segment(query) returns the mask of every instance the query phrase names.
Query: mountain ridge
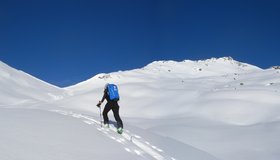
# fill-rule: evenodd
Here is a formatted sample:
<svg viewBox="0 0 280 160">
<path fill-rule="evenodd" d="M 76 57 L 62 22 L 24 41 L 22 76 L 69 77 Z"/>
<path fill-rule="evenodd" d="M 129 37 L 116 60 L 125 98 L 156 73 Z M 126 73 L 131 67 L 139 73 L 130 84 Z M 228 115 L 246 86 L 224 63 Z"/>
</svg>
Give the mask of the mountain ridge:
<svg viewBox="0 0 280 160">
<path fill-rule="evenodd" d="M 188 146 L 188 152 L 196 154 L 191 157 L 202 156 L 207 156 L 202 159 L 212 159 L 212 155 L 218 159 L 237 160 L 260 160 L 264 159 L 273 160 L 280 156 L 270 153 L 278 153 L 280 144 L 276 140 L 280 132 L 279 126 L 280 120 L 280 74 L 278 69 L 268 69 L 264 70 L 252 65 L 237 62 L 229 58 L 218 58 L 205 61 L 191 61 L 177 62 L 173 61 L 152 63 L 143 68 L 126 71 L 99 74 L 88 80 L 66 88 L 53 87 L 23 72 L 11 68 L 7 65 L 0 65 L 0 101 L 2 126 L 7 122 L 12 122 L 9 128 L 20 133 L 26 133 L 25 125 L 31 124 L 32 134 L 37 135 L 35 131 L 41 124 L 40 118 L 44 115 L 46 123 L 52 121 L 53 125 L 49 124 L 46 130 L 50 129 L 55 139 L 56 137 L 55 127 L 59 127 L 62 135 L 67 139 L 71 134 L 63 132 L 71 127 L 93 129 L 92 117 L 96 123 L 100 118 L 100 110 L 95 106 L 102 97 L 105 83 L 115 83 L 119 86 L 120 98 L 120 114 L 127 129 L 135 131 L 142 136 L 149 139 L 155 146 L 144 141 L 142 142 L 151 148 L 157 146 L 169 152 L 170 156 L 179 157 L 189 156 L 182 150 L 175 150 L 177 140 L 184 147 Z M 86 134 L 88 138 L 99 139 L 99 130 L 94 131 L 94 136 L 80 129 L 74 139 L 79 139 L 81 134 Z M 28 145 L 27 149 L 32 149 L 29 134 L 21 134 L 24 141 Z M 18 145 L 13 136 L 8 133 L 4 134 L 13 145 Z M 112 146 L 117 145 L 111 143 L 110 139 L 102 139 L 101 143 L 106 147 L 106 142 Z M 137 146 L 130 145 L 123 152 L 134 152 L 130 149 Z M 157 135 L 161 137 L 168 137 L 168 141 L 163 142 Z M 65 138 L 54 140 L 65 144 Z M 38 150 L 45 148 L 44 143 L 39 145 Z M 49 111 L 56 111 L 62 115 L 55 115 Z M 24 116 L 29 117 L 27 122 L 22 120 Z M 13 153 L 12 147 L 8 149 L 8 154 Z M 62 151 L 69 151 L 68 144 Z M 118 153 L 125 157 L 127 156 L 119 150 Z M 100 144 L 89 144 L 98 148 Z M 7 133 L 4 126 L 1 133 Z M 104 136 L 108 135 L 108 131 L 104 130 Z M 60 120 L 62 120 L 65 126 L 61 126 Z M 44 136 L 38 139 L 41 140 L 45 141 Z M 84 125 L 75 120 L 86 123 Z M 150 137 L 147 132 L 155 136 Z M 91 156 L 92 151 L 86 154 Z M 139 154 L 138 149 L 134 154 Z M 16 112 L 15 121 L 13 118 Z M 20 150 L 25 147 L 18 147 Z M 37 157 L 43 155 L 39 153 Z M 39 117 L 34 120 L 33 117 Z M 61 117 L 67 115 L 69 117 Z"/>
<path fill-rule="evenodd" d="M 154 61 L 148 64 L 141 68 L 123 71 L 114 72 L 108 73 L 100 73 L 84 81 L 82 81 L 72 85 L 64 87 L 59 87 L 55 85 L 49 83 L 27 73 L 21 70 L 16 69 L 1 61 L 0 62 L 0 70 L 2 77 L 4 76 L 8 77 L 11 73 L 18 72 L 25 74 L 29 77 L 31 77 L 48 85 L 52 87 L 55 87 L 60 89 L 65 88 L 71 88 L 71 87 L 88 81 L 91 79 L 99 78 L 100 79 L 104 78 L 102 79 L 110 78 L 111 73 L 112 74 L 141 70 L 151 70 L 164 71 L 167 73 L 171 73 L 174 68 L 172 65 L 174 66 L 179 65 L 184 65 L 185 68 L 192 67 L 193 67 L 193 71 L 191 72 L 198 71 L 202 71 L 203 67 L 206 67 L 214 63 L 225 63 L 225 65 L 234 65 L 234 67 L 238 67 L 243 68 L 254 70 L 261 70 L 259 67 L 245 63 L 236 61 L 231 57 L 223 57 L 219 58 L 213 58 L 202 60 L 185 60 L 181 61 L 167 60 Z M 7 71 L 9 72 L 5 72 L 5 70 Z M 185 72 L 180 72 L 183 73 Z"/>
<path fill-rule="evenodd" d="M 64 90 L 54 85 L 48 83 L 20 70 L 18 70 L 8 65 L 1 61 L 0 62 L 0 88 L 1 92 L 0 95 L 2 98 L 0 102 L 0 105 L 5 105 L 9 104 L 12 105 L 24 103 L 26 102 L 31 103 L 35 103 L 39 101 L 43 101 L 47 102 L 51 100 L 61 99 L 63 94 Z"/>
<path fill-rule="evenodd" d="M 107 80 L 113 77 L 117 79 L 123 76 L 132 76 L 136 75 L 138 76 L 142 74 L 146 75 L 150 75 L 150 77 L 158 76 L 159 74 L 166 73 L 166 78 L 179 75 L 178 78 L 193 78 L 207 76 L 212 76 L 223 75 L 231 73 L 240 73 L 248 71 L 248 72 L 253 71 L 262 71 L 262 69 L 256 66 L 245 63 L 239 62 L 230 57 L 224 57 L 220 58 L 214 58 L 203 60 L 194 61 L 190 60 L 176 61 L 172 60 L 168 60 L 154 61 L 148 64 L 141 68 L 123 71 L 120 71 L 108 73 L 100 73 L 86 80 L 70 86 L 63 88 L 73 88 L 76 86 L 80 86 L 87 83 L 93 83 L 90 81 Z M 208 74 L 201 74 L 202 71 L 206 71 Z M 164 75 L 159 75 L 162 76 Z"/>
</svg>

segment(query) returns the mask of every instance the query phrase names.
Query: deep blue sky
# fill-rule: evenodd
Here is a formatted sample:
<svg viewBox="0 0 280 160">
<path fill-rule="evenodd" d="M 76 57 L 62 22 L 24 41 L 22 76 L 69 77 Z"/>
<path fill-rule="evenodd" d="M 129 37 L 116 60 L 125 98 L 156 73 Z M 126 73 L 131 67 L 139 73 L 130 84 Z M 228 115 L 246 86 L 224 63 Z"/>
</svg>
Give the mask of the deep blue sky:
<svg viewBox="0 0 280 160">
<path fill-rule="evenodd" d="M 56 0 L 36 0 L 30 1 L 0 0 L 0 60 L 16 68 L 24 71 L 50 83 L 60 86 L 67 86 L 87 79 L 98 73 L 132 69 L 141 67 L 155 60 L 165 60 L 204 59 L 213 57 L 230 56 L 237 60 L 253 64 L 265 68 L 275 65 L 280 65 L 280 1 L 262 0 L 203 0 L 182 1 L 176 0 L 77 0 L 68 0 L 64 1 Z"/>
</svg>

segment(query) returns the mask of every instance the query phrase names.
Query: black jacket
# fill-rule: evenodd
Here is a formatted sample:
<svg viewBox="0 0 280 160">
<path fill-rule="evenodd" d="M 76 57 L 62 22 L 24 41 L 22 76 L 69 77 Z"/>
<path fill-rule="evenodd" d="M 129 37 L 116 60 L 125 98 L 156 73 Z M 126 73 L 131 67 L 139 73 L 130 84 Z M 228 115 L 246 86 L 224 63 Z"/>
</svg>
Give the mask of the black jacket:
<svg viewBox="0 0 280 160">
<path fill-rule="evenodd" d="M 108 94 L 108 90 L 106 89 L 105 88 L 103 97 L 101 101 L 103 104 L 103 102 L 106 98 L 107 102 L 111 102 L 112 100 L 111 101 Z"/>
</svg>

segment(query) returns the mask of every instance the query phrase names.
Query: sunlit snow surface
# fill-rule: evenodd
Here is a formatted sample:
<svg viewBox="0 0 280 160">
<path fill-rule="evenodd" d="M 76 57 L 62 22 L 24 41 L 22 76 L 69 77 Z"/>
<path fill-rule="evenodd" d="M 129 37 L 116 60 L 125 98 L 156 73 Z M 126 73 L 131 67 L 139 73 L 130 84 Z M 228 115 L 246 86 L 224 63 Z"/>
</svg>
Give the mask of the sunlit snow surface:
<svg viewBox="0 0 280 160">
<path fill-rule="evenodd" d="M 154 62 L 142 68 L 128 71 L 121 71 L 108 74 L 99 74 L 88 80 L 66 88 L 60 88 L 49 84 L 0 62 L 0 135 L 1 139 L 0 150 L 0 160 L 28 160 L 32 159 L 41 160 L 58 160 L 65 159 L 69 160 L 116 159 L 156 159 L 185 160 L 189 159 L 198 160 L 278 160 L 280 156 L 280 70 L 274 69 L 263 69 L 225 57 L 217 59 L 210 59 L 202 61 L 160 61 Z M 114 125 L 114 119 L 111 112 L 110 116 L 111 124 L 110 128 L 105 128 L 100 125 L 99 109 L 94 105 L 101 99 L 103 92 L 103 86 L 107 83 L 114 83 L 118 85 L 121 97 L 120 104 L 120 113 L 123 120 L 125 129 L 122 135 L 117 134 Z"/>
</svg>

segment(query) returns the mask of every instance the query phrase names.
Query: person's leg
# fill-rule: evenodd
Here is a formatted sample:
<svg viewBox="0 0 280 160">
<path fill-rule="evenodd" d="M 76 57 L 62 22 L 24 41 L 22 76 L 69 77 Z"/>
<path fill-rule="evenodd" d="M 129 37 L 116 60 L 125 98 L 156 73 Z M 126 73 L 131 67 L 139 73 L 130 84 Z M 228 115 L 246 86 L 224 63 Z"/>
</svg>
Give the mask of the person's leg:
<svg viewBox="0 0 280 160">
<path fill-rule="evenodd" d="M 109 124 L 108 112 L 109 112 L 111 108 L 108 103 L 105 105 L 102 115 L 103 113 L 104 125 L 106 124 Z"/>
<path fill-rule="evenodd" d="M 119 112 L 119 106 L 116 102 L 112 108 L 114 115 L 115 119 L 117 122 L 117 126 L 119 129 L 119 127 L 123 128 L 123 123 L 120 117 Z"/>
</svg>

